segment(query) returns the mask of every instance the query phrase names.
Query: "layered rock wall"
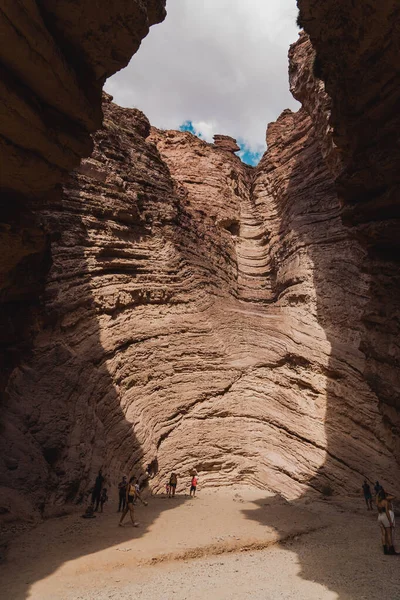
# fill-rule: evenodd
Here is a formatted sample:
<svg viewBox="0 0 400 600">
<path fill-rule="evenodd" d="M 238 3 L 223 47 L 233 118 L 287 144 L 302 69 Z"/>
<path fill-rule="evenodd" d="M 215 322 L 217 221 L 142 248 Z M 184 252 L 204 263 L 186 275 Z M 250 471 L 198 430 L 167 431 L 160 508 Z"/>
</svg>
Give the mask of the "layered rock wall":
<svg viewBox="0 0 400 600">
<path fill-rule="evenodd" d="M 36 209 L 42 195 L 55 188 L 80 161 L 82 156 L 88 156 L 93 148 L 91 134 L 102 124 L 101 95 L 105 79 L 128 63 L 153 24 L 162 21 L 165 16 L 165 0 L 116 0 L 112 2 L 83 0 L 78 2 L 37 0 L 4 0 L 0 9 L 1 46 L 0 51 L 0 250 L 0 400 L 12 368 L 29 349 L 40 322 L 41 296 L 48 268 L 51 262 L 50 241 Z"/>
<path fill-rule="evenodd" d="M 399 276 L 400 238 L 400 149 L 398 144 L 400 91 L 400 70 L 398 65 L 400 6 L 395 0 L 385 0 L 379 3 L 370 0 L 360 3 L 338 3 L 333 0 L 321 3 L 316 0 L 297 0 L 300 10 L 299 21 L 310 36 L 316 55 L 313 59 L 314 73 L 323 80 L 330 99 L 330 126 L 334 143 L 340 155 L 340 167 L 335 175 L 335 184 L 342 207 L 342 218 L 368 252 L 369 260 L 366 267 L 370 276 L 369 299 L 363 317 L 365 327 L 360 346 L 366 357 L 364 376 L 379 399 L 381 412 L 399 456 L 400 362 L 400 280 Z"/>
<path fill-rule="evenodd" d="M 54 181 L 38 168 L 37 178 L 26 175 L 25 191 L 15 184 L 4 227 L 4 298 L 9 305 L 2 337 L 9 350 L 2 415 L 1 460 L 2 506 L 47 509 L 54 504 L 84 500 L 97 470 L 102 465 L 112 485 L 123 471 L 140 474 L 148 463 L 153 465 L 152 489 L 159 492 L 172 468 L 184 476 L 196 467 L 205 486 L 244 482 L 294 498 L 310 489 L 355 492 L 364 476 L 377 477 L 396 491 L 399 471 L 395 456 L 397 449 L 397 351 L 398 271 L 394 258 L 395 237 L 392 207 L 397 176 L 388 162 L 395 91 L 390 78 L 380 75 L 374 97 L 355 116 L 349 77 L 369 61 L 391 66 L 392 40 L 378 59 L 372 52 L 377 33 L 350 58 L 356 47 L 351 31 L 344 47 L 343 74 L 328 62 L 339 41 L 338 11 L 302 0 L 301 15 L 317 49 L 317 57 L 304 34 L 291 51 L 291 88 L 304 107 L 296 114 L 286 110 L 267 132 L 268 150 L 256 170 L 243 164 L 236 155 L 236 141 L 220 135 L 210 145 L 185 132 L 155 130 L 140 111 L 119 108 L 105 96 L 103 128 L 93 136 L 94 153 L 74 171 L 62 189 L 53 187 L 71 163 L 56 165 Z M 110 7 L 95 17 L 101 36 L 91 26 L 88 2 L 69 15 L 67 3 L 31 5 L 30 25 L 43 26 L 59 43 L 71 71 L 78 49 L 83 61 L 75 80 L 101 81 L 127 59 L 152 21 L 162 17 L 160 3 L 149 1 Z M 95 102 L 82 123 L 67 111 L 56 128 L 85 143 L 100 114 Z M 384 188 L 370 184 L 363 142 L 369 144 L 376 177 L 385 179 Z M 113 46 L 114 25 L 124 20 L 119 48 Z M 102 61 L 95 58 L 107 31 L 111 37 Z M 354 229 L 343 226 L 341 204 L 351 221 Z M 323 23 L 323 10 L 333 23 L 332 36 Z M 42 142 L 54 143 L 43 126 Z M 139 12 L 133 23 L 129 16 L 133 5 Z M 77 147 L 72 162 L 89 147 Z M 91 101 L 90 85 L 80 102 Z M 74 81 L 68 80 L 67 93 L 74 94 Z M 29 341 L 22 354 L 17 340 Z M 368 141 L 362 129 L 372 126 Z M 68 111 L 80 109 L 77 99 Z M 63 113 L 57 105 L 49 114 Z M 389 92 L 377 99 L 378 89 Z"/>
<path fill-rule="evenodd" d="M 390 437 L 379 413 L 378 400 L 363 377 L 365 357 L 359 348 L 370 282 L 364 268 L 368 256 L 342 224 L 333 178 L 321 151 L 321 138 L 306 111 L 286 112 L 268 130 L 268 151 L 256 169 L 244 165 L 232 150 L 234 143 L 226 138 L 212 146 L 185 132 L 154 130 L 140 111 L 119 108 L 106 96 L 104 127 L 94 137 L 95 151 L 71 176 L 61 193 L 49 193 L 37 209 L 51 243 L 52 264 L 46 281 L 42 330 L 36 335 L 31 353 L 13 373 L 8 384 L 2 467 L 13 489 L 23 490 L 28 483 L 36 506 L 83 499 L 101 465 L 113 484 L 122 472 L 141 472 L 146 464 L 158 465 L 152 488 L 160 491 L 171 468 L 186 476 L 193 467 L 200 472 L 203 485 L 226 485 L 242 481 L 295 498 L 308 488 L 356 491 L 360 479 L 374 470 L 393 488 L 398 471 Z"/>
</svg>

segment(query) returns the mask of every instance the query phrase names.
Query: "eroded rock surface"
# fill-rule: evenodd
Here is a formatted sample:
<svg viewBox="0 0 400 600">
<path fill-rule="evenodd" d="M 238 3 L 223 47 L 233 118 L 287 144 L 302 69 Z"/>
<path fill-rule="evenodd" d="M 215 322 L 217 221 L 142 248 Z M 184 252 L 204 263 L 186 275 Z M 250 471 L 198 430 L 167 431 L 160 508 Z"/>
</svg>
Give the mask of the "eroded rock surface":
<svg viewBox="0 0 400 600">
<path fill-rule="evenodd" d="M 355 120 L 350 75 L 371 59 L 390 65 L 391 42 L 378 60 L 372 52 L 375 33 L 359 54 L 354 53 L 354 37 L 345 43 L 343 70 L 327 65 L 339 42 L 339 25 L 325 32 L 320 3 L 301 0 L 303 18 L 317 50 L 317 58 L 305 34 L 291 50 L 291 88 L 304 107 L 297 114 L 287 110 L 267 131 L 268 151 L 255 170 L 238 159 L 236 142 L 227 136 L 216 136 L 215 144 L 207 144 L 187 132 L 154 130 L 140 110 L 117 108 L 106 95 L 104 127 L 93 136 L 94 152 L 72 174 L 62 189 L 52 189 L 24 207 L 32 218 L 25 222 L 18 211 L 11 212 L 6 225 L 12 269 L 7 276 L 7 293 L 14 311 L 33 298 L 26 320 L 18 321 L 24 343 L 29 342 L 6 384 L 2 423 L 0 475 L 7 506 L 17 505 L 16 490 L 34 507 L 48 510 L 53 504 L 83 500 L 91 487 L 96 470 L 102 465 L 111 484 L 124 472 L 140 473 L 149 462 L 157 472 L 151 484 L 155 491 L 161 490 L 172 468 L 184 475 L 196 467 L 204 485 L 224 485 L 244 481 L 294 499 L 309 489 L 358 492 L 363 476 L 375 476 L 394 491 L 398 488 L 397 436 L 398 346 L 398 270 L 392 252 L 395 245 L 392 193 L 396 188 L 396 173 L 387 160 L 396 117 L 388 117 L 397 93 L 388 77 L 381 75 L 376 90 L 388 89 L 388 103 L 357 105 L 361 115 Z M 104 27 L 114 7 L 97 21 L 111 37 L 102 63 L 96 59 L 100 36 L 81 47 L 85 75 L 90 69 L 100 81 L 135 48 L 143 29 L 131 40 L 129 18 L 121 34 L 121 57 L 113 46 L 113 28 Z M 41 14 L 53 36 L 65 29 L 67 3 L 59 2 L 56 15 L 44 1 Z M 377 147 L 375 174 L 384 187 L 370 184 L 364 143 Z M 62 44 L 72 52 L 80 31 L 71 26 Z M 147 21 L 158 19 L 157 2 L 147 2 Z M 340 205 L 351 206 L 344 212 L 355 227 L 343 226 Z M 90 5 L 81 2 L 82 22 L 88 25 Z M 92 126 L 86 123 L 83 138 L 67 127 L 74 140 L 84 141 Z M 5 342 L 13 340 L 13 318 L 5 330 Z M 86 115 L 98 124 L 95 104 Z M 136 2 L 140 16 L 145 14 L 145 2 Z M 69 80 L 68 93 L 74 94 L 74 80 Z M 388 126 L 375 135 L 380 121 Z M 362 127 L 372 126 L 369 140 Z M 32 266 L 32 279 L 22 276 Z M 75 157 L 88 150 L 78 147 Z"/>
<path fill-rule="evenodd" d="M 28 482 L 35 505 L 80 500 L 91 486 L 96 469 L 103 465 L 112 484 L 121 472 L 140 472 L 147 463 L 158 464 L 152 488 L 160 491 L 171 468 L 187 475 L 193 466 L 200 472 L 203 485 L 227 485 L 241 480 L 294 498 L 310 487 L 321 490 L 328 486 L 354 493 L 363 475 L 377 472 L 394 489 L 398 470 L 393 454 L 393 442 L 380 415 L 378 399 L 364 379 L 365 357 L 359 347 L 364 332 L 362 318 L 368 299 L 370 280 L 363 267 L 369 257 L 342 223 L 332 174 L 322 155 L 320 134 L 304 108 L 297 113 L 286 111 L 268 130 L 268 151 L 256 169 L 244 165 L 233 152 L 202 141 L 189 133 L 153 129 L 140 111 L 118 107 L 104 97 L 105 126 L 94 136 L 95 151 L 71 176 L 62 193 L 49 193 L 39 211 L 51 244 L 52 263 L 46 283 L 42 332 L 36 334 L 31 355 L 13 373 L 7 388 L 4 452 L 13 468 L 5 467 L 12 488 L 24 489 Z"/>
<path fill-rule="evenodd" d="M 0 229 L 1 243 L 0 278 L 0 399 L 11 370 L 26 353 L 37 331 L 44 283 L 51 260 L 50 241 L 37 208 L 41 197 L 58 185 L 79 162 L 82 156 L 88 156 L 93 148 L 91 133 L 101 126 L 102 118 L 101 100 L 102 88 L 107 77 L 126 65 L 153 24 L 162 21 L 165 16 L 165 0 L 116 0 L 112 2 L 84 0 L 78 2 L 37 0 L 4 0 L 0 9 L 1 46 L 0 51 Z"/>
<path fill-rule="evenodd" d="M 397 140 L 399 128 L 400 76 L 397 57 L 400 46 L 400 34 L 398 26 L 400 11 L 398 3 L 393 0 L 386 0 L 379 5 L 371 1 L 357 5 L 328 2 L 320 3 L 313 0 L 299 0 L 301 23 L 307 31 L 316 50 L 316 56 L 312 60 L 314 73 L 323 79 L 330 98 L 329 118 L 331 131 L 329 135 L 338 151 L 340 167 L 335 174 L 335 182 L 340 202 L 343 206 L 342 218 L 368 252 L 369 260 L 365 267 L 370 275 L 369 298 L 363 317 L 365 328 L 360 345 L 366 357 L 364 376 L 379 399 L 381 412 L 396 448 L 396 455 L 400 457 L 399 433 L 400 363 L 400 293 L 399 260 L 400 222 L 399 218 L 400 152 Z"/>
<path fill-rule="evenodd" d="M 398 143 L 398 133 L 400 126 L 400 71 L 398 67 L 400 6 L 396 0 L 385 0 L 379 3 L 370 0 L 360 3 L 339 3 L 329 0 L 323 3 L 316 0 L 298 0 L 301 23 L 309 34 L 316 53 L 314 72 L 323 80 L 331 101 L 330 121 L 334 143 L 340 154 L 341 167 L 336 174 L 335 181 L 340 201 L 343 206 L 343 219 L 367 250 L 370 259 L 366 267 L 370 276 L 369 301 L 363 317 L 365 329 L 361 345 L 367 361 L 364 375 L 380 400 L 380 408 L 394 439 L 399 439 L 400 357 L 400 282 L 399 273 L 400 239 L 399 199 L 400 183 L 400 147 Z M 400 457 L 400 446 L 396 453 Z"/>
<path fill-rule="evenodd" d="M 2 76 L 0 151 L 2 169 L 1 188 L 33 197 L 41 194 L 60 181 L 62 175 L 78 165 L 81 157 L 90 154 L 92 146 L 90 134 L 101 125 L 101 91 L 106 78 L 126 65 L 148 32 L 150 25 L 160 22 L 165 16 L 165 0 L 121 0 L 114 2 L 93 2 L 85 0 L 72 4 L 66 0 L 54 2 L 43 0 L 6 0 L 2 4 L 0 19 L 2 34 L 0 57 Z"/>
</svg>

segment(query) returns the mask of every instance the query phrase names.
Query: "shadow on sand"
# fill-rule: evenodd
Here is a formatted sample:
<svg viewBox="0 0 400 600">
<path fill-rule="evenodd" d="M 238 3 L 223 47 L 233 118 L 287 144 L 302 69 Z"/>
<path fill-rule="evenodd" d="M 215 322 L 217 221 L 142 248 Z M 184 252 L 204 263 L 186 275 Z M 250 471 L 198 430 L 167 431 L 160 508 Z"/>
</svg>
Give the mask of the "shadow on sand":
<svg viewBox="0 0 400 600">
<path fill-rule="evenodd" d="M 140 559 L 141 553 L 140 546 L 135 547 L 135 542 L 144 537 L 151 526 L 163 511 L 174 510 L 187 501 L 186 496 L 177 496 L 173 501 L 159 497 L 149 498 L 149 507 L 138 506 L 135 512 L 135 517 L 139 522 L 139 528 L 132 527 L 128 514 L 122 527 L 118 526 L 120 514 L 111 512 L 117 506 L 117 497 L 112 498 L 105 512 L 94 519 L 86 520 L 76 514 L 49 520 L 20 538 L 19 543 L 14 543 L 8 564 L 1 567 L 2 590 L 6 597 L 15 600 L 25 600 L 31 597 L 31 586 L 36 582 L 44 580 L 62 566 L 81 557 L 87 557 L 89 561 L 84 568 L 90 570 L 93 563 L 89 560 L 90 555 L 95 555 L 106 549 L 114 549 L 118 558 L 118 552 L 121 551 L 120 558 L 129 550 L 135 559 Z M 133 547 L 126 548 L 127 542 L 132 542 Z M 71 583 L 75 577 L 71 573 Z"/>
<path fill-rule="evenodd" d="M 358 501 L 360 510 L 354 510 L 354 503 L 346 505 L 336 505 L 330 500 L 325 501 L 328 506 L 320 507 L 324 502 L 316 499 L 315 494 L 313 498 L 306 495 L 297 501 L 287 502 L 282 497 L 262 498 L 255 502 L 260 508 L 243 511 L 247 518 L 257 521 L 266 526 L 274 528 L 283 539 L 288 538 L 282 544 L 282 548 L 296 554 L 299 567 L 298 576 L 305 580 L 317 583 L 336 593 L 339 600 L 364 600 L 375 596 L 378 587 L 387 597 L 396 598 L 398 593 L 398 582 L 395 575 L 399 562 L 399 557 L 383 556 L 380 544 L 380 536 L 377 524 L 375 511 L 368 513 L 363 506 L 361 497 Z"/>
</svg>

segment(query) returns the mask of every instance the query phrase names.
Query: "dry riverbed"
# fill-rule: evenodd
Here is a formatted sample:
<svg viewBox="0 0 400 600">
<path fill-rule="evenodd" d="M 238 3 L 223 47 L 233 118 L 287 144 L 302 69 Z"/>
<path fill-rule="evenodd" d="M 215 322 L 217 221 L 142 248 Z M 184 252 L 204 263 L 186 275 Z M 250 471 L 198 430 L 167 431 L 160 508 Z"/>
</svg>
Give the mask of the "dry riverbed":
<svg viewBox="0 0 400 600">
<path fill-rule="evenodd" d="M 290 502 L 250 488 L 232 488 L 201 491 L 195 500 L 183 495 L 173 499 L 159 497 L 149 498 L 149 507 L 139 506 L 136 513 L 141 527 L 133 529 L 127 517 L 124 528 L 117 526 L 119 516 L 110 500 L 104 513 L 91 520 L 85 520 L 76 514 L 49 520 L 15 538 L 10 546 L 6 563 L 0 569 L 3 598 L 15 600 L 125 600 L 136 596 L 147 600 L 252 599 L 335 600 L 339 599 L 370 600 L 384 596 L 391 600 L 400 599 L 399 576 L 400 557 L 384 556 L 381 550 L 375 512 L 367 512 L 360 500 L 339 503 L 333 499 L 315 500 L 311 498 Z"/>
</svg>

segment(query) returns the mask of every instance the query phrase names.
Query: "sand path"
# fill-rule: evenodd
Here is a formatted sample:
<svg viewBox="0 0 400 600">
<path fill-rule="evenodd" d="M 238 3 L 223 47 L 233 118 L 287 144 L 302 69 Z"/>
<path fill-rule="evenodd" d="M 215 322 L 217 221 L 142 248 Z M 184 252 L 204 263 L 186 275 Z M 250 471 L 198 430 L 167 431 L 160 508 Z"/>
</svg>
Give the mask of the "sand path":
<svg viewBox="0 0 400 600">
<path fill-rule="evenodd" d="M 203 490 L 195 500 L 184 496 L 174 499 L 150 498 L 148 507 L 139 506 L 137 512 L 140 528 L 132 528 L 128 519 L 122 529 L 117 526 L 118 516 L 110 502 L 105 513 L 92 520 L 83 520 L 76 514 L 50 520 L 17 538 L 11 545 L 7 562 L 0 570 L 4 598 L 15 600 L 90 600 L 127 599 L 135 596 L 151 600 L 166 599 L 274 599 L 279 598 L 301 600 L 372 599 L 384 596 L 391 600 L 400 599 L 399 575 L 400 557 L 384 556 L 381 551 L 375 513 L 367 513 L 362 504 L 350 513 L 351 501 L 337 503 L 332 500 L 287 502 L 254 489 L 240 487 L 233 489 Z"/>
</svg>

